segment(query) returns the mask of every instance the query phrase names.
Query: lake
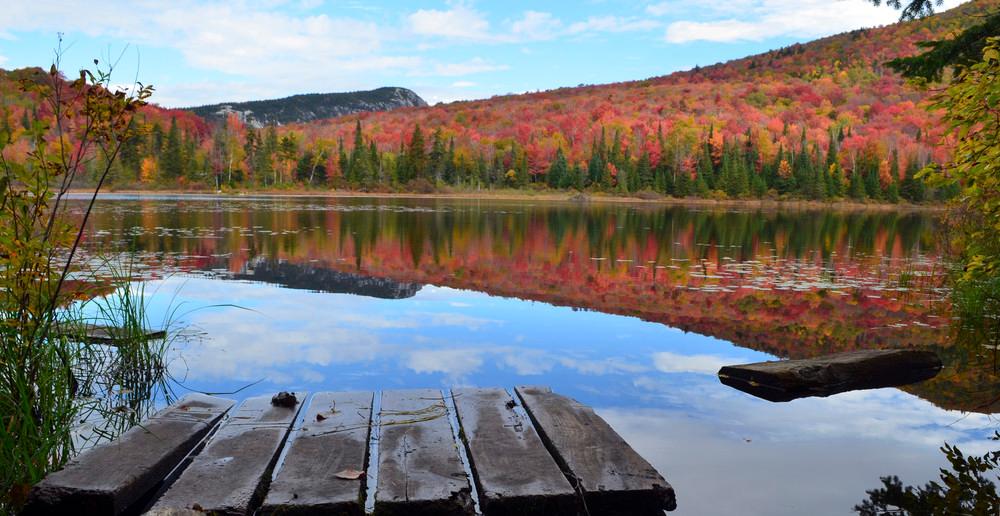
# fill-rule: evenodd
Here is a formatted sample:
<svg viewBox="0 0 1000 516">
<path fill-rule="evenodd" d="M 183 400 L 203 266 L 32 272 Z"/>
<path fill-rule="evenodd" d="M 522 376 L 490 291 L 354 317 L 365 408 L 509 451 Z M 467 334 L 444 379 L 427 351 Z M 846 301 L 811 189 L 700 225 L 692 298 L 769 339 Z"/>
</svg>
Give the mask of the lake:
<svg viewBox="0 0 1000 516">
<path fill-rule="evenodd" d="M 449 200 L 105 196 L 91 218 L 86 245 L 90 253 L 131 253 L 133 270 L 144 283 L 153 326 L 167 318 L 187 336 L 170 349 L 170 371 L 177 380 L 176 391 L 236 392 L 235 398 L 280 391 L 373 390 L 426 387 L 545 385 L 591 406 L 670 481 L 677 493 L 679 514 L 847 514 L 884 475 L 898 475 L 906 484 L 931 480 L 945 461 L 938 449 L 946 440 L 968 453 L 985 453 L 995 424 L 988 418 L 1000 394 L 992 381 L 993 355 L 951 344 L 938 214 L 922 212 L 720 209 L 649 205 Z M 937 348 L 947 366 L 934 380 L 915 385 L 773 404 L 722 385 L 715 374 L 720 366 L 782 358 L 805 358 L 838 351 L 912 346 Z"/>
</svg>

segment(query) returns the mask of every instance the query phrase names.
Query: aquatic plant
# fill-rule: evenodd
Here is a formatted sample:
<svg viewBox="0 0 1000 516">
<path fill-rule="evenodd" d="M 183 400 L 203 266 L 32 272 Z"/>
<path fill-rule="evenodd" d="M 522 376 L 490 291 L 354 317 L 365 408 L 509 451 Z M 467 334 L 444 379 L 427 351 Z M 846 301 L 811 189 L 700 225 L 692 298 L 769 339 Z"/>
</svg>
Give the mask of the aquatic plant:
<svg viewBox="0 0 1000 516">
<path fill-rule="evenodd" d="M 23 502 L 32 483 L 69 459 L 77 448 L 71 430 L 87 406 L 80 387 L 90 388 L 99 376 L 107 374 L 121 378 L 113 383 L 124 386 L 137 383 L 121 376 L 158 352 L 130 335 L 120 342 L 116 360 L 97 360 L 93 344 L 77 342 L 61 331 L 72 312 L 66 309 L 75 297 L 89 297 L 97 285 L 78 273 L 76 259 L 95 200 L 120 154 L 124 141 L 137 131 L 132 119 L 153 92 L 151 87 L 137 84 L 129 90 L 111 87 L 112 66 L 94 60 L 96 71 L 81 70 L 77 79 L 67 81 L 60 72 L 61 44 L 49 73 L 24 78 L 20 84 L 26 94 L 36 97 L 48 115 L 26 126 L 0 125 L 0 424 L 4 429 L 0 436 L 0 512 L 11 512 Z M 127 290 L 117 289 L 111 305 L 127 326 L 137 327 L 143 324 L 142 303 L 136 303 Z M 68 217 L 68 193 L 85 176 L 93 184 L 82 218 Z M 133 363 L 122 368 L 122 359 Z"/>
</svg>

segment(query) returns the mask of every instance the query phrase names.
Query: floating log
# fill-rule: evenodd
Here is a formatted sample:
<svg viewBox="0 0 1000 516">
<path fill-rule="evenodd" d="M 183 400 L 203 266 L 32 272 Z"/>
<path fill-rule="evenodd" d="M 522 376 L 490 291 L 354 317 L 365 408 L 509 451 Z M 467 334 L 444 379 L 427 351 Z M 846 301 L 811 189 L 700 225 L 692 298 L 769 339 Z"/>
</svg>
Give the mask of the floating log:
<svg viewBox="0 0 1000 516">
<path fill-rule="evenodd" d="M 149 513 L 154 515 L 183 514 L 193 510 L 215 514 L 250 514 L 262 500 L 267 488 L 273 467 L 291 426 L 298 414 L 301 402 L 290 408 L 273 404 L 271 395 L 247 399 L 213 437 L 202 452 L 196 456 L 176 481 L 155 504 Z"/>
<path fill-rule="evenodd" d="M 56 335 L 72 341 L 83 342 L 94 344 L 116 345 L 121 340 L 123 335 L 129 335 L 130 330 L 123 328 L 103 325 L 89 324 L 81 325 L 60 325 L 55 331 Z M 145 340 L 150 340 L 166 338 L 166 330 L 143 330 L 141 338 Z"/>
<path fill-rule="evenodd" d="M 503 389 L 469 389 L 452 390 L 460 425 L 477 486 L 482 511 L 487 516 L 571 514 L 578 501 L 575 491 L 546 449 L 527 416 L 517 409 L 511 396 Z"/>
<path fill-rule="evenodd" d="M 784 402 L 804 397 L 816 396 L 823 397 L 848 391 L 899 386 L 927 380 L 938 374 L 942 367 L 941 359 L 932 351 L 898 349 L 894 350 L 870 350 L 842 353 L 808 359 L 764 362 L 742 365 L 724 366 L 719 370 L 718 375 L 722 383 L 755 396 L 774 402 Z"/>
<path fill-rule="evenodd" d="M 261 514 L 333 514 L 343 516 L 363 516 L 365 511 L 363 503 L 373 396 L 372 392 L 317 393 L 311 401 L 302 425 L 289 445 L 287 454 L 271 486 L 261 510 Z"/>
<path fill-rule="evenodd" d="M 601 418 L 590 408 L 570 398 L 554 393 L 546 387 L 522 387 L 516 390 L 544 443 L 584 497 L 589 514 L 607 515 L 662 515 L 664 510 L 673 510 L 677 507 L 674 490 L 666 480 Z"/>
<path fill-rule="evenodd" d="M 381 399 L 379 450 L 379 467 L 375 506 L 375 513 L 380 516 L 399 515 L 420 516 L 424 515 L 461 516 L 474 514 L 471 487 L 460 457 L 442 394 L 439 390 L 421 389 L 384 392 Z"/>
<path fill-rule="evenodd" d="M 192 394 L 157 413 L 142 424 L 131 429 L 110 443 L 95 447 L 82 453 L 59 471 L 51 474 L 35 486 L 30 493 L 25 514 L 42 514 L 116 515 L 123 513 L 153 491 L 161 482 L 202 440 L 220 421 L 223 416 L 233 405 L 234 401 L 197 394 Z"/>
</svg>

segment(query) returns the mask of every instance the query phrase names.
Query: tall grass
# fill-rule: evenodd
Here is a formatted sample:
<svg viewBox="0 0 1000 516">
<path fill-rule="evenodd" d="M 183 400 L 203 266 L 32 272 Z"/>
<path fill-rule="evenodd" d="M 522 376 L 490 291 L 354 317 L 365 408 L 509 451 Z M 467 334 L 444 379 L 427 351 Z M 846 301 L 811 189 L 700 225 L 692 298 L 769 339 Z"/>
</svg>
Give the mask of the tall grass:
<svg viewBox="0 0 1000 516">
<path fill-rule="evenodd" d="M 157 402 L 171 403 L 173 396 L 167 362 L 167 350 L 177 337 L 169 310 L 162 326 L 151 326 L 148 308 L 150 299 L 143 282 L 132 282 L 129 273 L 116 270 L 113 275 L 90 278 L 82 299 L 53 311 L 54 323 L 45 338 L 19 346 L 9 346 L 8 334 L 0 348 L 0 377 L 18 392 L 0 397 L 0 411 L 8 425 L 0 435 L 0 484 L 6 494 L 0 500 L 0 512 L 15 512 L 24 502 L 31 485 L 59 467 L 82 449 L 114 438 L 141 421 L 155 409 Z M 112 343 L 89 342 L 81 337 L 94 325 L 108 327 Z M 146 338 L 151 329 L 168 329 L 166 338 Z M 9 366 L 15 364 L 30 364 L 29 368 Z"/>
<path fill-rule="evenodd" d="M 126 329 L 121 349 L 103 350 L 65 337 L 57 324 L 73 324 L 71 287 L 79 281 L 71 277 L 79 270 L 76 260 L 97 196 L 127 140 L 136 136 L 140 129 L 133 119 L 153 90 L 140 84 L 128 91 L 114 86 L 111 79 L 112 64 L 95 73 L 82 69 L 74 80 L 66 80 L 59 70 L 61 47 L 49 73 L 22 81 L 25 97 L 37 100 L 43 117 L 22 129 L 7 123 L 0 124 L 0 513 L 15 512 L 24 501 L 31 485 L 50 471 L 63 465 L 77 449 L 72 430 L 90 406 L 98 414 L 113 416 L 98 400 L 110 400 L 160 374 L 153 363 L 159 351 L 146 342 L 129 342 L 130 329 Z M 103 281 L 114 289 L 105 316 L 133 329 L 145 324 L 142 304 L 112 279 Z M 81 217 L 75 219 L 67 214 L 68 192 L 89 176 L 94 181 Z M 134 402 L 121 410 L 138 414 L 140 407 Z M 81 387 L 90 392 L 112 393 L 95 396 L 81 396 Z"/>
</svg>

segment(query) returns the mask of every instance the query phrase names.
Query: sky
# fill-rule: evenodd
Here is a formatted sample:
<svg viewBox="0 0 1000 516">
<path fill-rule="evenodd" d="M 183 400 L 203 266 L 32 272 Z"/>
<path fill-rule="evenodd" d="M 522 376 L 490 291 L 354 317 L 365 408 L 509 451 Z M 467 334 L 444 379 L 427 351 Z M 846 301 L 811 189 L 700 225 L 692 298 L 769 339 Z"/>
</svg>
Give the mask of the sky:
<svg viewBox="0 0 1000 516">
<path fill-rule="evenodd" d="M 637 80 L 732 59 L 857 28 L 884 25 L 896 21 L 899 13 L 887 7 L 875 7 L 865 0 L 735 0 L 715 3 L 686 0 L 471 1 L 325 0 L 199 1 L 116 0 L 83 2 L 67 0 L 6 0 L 0 16 L 0 68 L 51 65 L 61 32 L 63 36 L 62 69 L 92 68 L 95 57 L 104 65 L 115 63 L 114 82 L 130 85 L 134 80 L 155 86 L 153 101 L 169 108 L 279 97 L 303 93 L 352 91 L 391 85 L 411 88 L 431 104 L 571 86 Z M 957 5 L 962 0 L 947 0 L 941 10 Z"/>
</svg>

